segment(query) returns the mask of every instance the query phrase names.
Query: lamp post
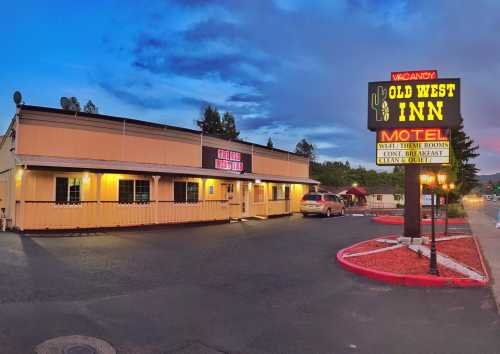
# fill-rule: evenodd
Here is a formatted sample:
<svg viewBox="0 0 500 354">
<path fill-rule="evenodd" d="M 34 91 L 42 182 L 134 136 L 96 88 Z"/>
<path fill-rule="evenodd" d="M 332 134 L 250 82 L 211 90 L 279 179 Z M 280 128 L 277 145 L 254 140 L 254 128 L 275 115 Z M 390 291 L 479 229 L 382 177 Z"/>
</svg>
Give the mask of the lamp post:
<svg viewBox="0 0 500 354">
<path fill-rule="evenodd" d="M 455 189 L 455 184 L 453 183 L 446 184 L 446 183 L 442 185 L 442 188 L 445 193 L 445 230 L 444 235 L 447 236 L 448 236 L 448 215 L 449 197 L 449 192 L 454 189 Z"/>
<path fill-rule="evenodd" d="M 435 190 L 436 184 L 445 184 L 447 177 L 445 174 L 440 173 L 436 174 L 432 171 L 425 174 L 420 175 L 420 180 L 422 185 L 427 185 L 431 192 L 431 238 L 430 261 L 429 274 L 439 276 L 439 272 L 437 264 L 436 244 L 435 235 Z"/>
</svg>

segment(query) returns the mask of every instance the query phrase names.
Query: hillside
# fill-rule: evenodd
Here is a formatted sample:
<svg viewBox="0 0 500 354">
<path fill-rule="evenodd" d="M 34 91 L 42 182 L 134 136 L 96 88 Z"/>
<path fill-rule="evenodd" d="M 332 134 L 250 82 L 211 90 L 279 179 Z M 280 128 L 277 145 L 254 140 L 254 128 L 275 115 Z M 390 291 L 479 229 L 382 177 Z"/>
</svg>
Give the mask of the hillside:
<svg viewBox="0 0 500 354">
<path fill-rule="evenodd" d="M 496 182 L 500 182 L 500 172 L 498 173 L 497 173 L 489 175 L 479 175 L 478 177 L 480 182 L 482 183 L 486 183 L 490 181 L 490 180 L 495 183 Z"/>
</svg>

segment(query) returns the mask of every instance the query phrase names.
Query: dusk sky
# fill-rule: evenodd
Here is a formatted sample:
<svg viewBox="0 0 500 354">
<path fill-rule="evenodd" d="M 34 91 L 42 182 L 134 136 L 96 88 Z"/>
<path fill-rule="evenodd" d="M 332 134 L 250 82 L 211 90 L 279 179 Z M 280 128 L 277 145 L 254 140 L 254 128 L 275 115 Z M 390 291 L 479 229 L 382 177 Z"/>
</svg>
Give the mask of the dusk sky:
<svg viewBox="0 0 500 354">
<path fill-rule="evenodd" d="M 500 36 L 500 1 L 349 1 L 275 0 L 229 1 L 178 0 L 174 1 L 73 1 L 11 1 L 3 4 L 0 19 L 1 54 L 0 59 L 0 126 L 4 132 L 14 112 L 13 91 L 21 90 L 25 104 L 58 107 L 60 96 L 76 96 L 82 105 L 91 98 L 103 114 L 124 116 L 193 128 L 203 105 L 209 103 L 235 114 L 242 138 L 262 144 L 271 136 L 276 147 L 293 150 L 297 141 L 304 137 L 315 144 L 320 159 L 350 161 L 351 165 L 375 168 L 375 134 L 367 130 L 367 82 L 389 80 L 391 71 L 418 69 L 437 69 L 440 77 L 459 77 L 462 81 L 462 110 L 466 131 L 480 146 L 481 157 L 476 160 L 482 174 L 500 172 Z"/>
</svg>

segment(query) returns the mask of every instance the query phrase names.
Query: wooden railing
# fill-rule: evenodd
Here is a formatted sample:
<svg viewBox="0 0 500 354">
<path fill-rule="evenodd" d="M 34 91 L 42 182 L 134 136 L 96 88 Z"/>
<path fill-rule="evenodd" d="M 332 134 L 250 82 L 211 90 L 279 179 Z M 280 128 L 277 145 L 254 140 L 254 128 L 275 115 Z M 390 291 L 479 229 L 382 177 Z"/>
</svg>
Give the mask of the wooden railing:
<svg viewBox="0 0 500 354">
<path fill-rule="evenodd" d="M 268 215 L 278 215 L 287 214 L 291 212 L 290 205 L 290 200 L 280 199 L 278 200 L 269 200 L 268 213 Z"/>
<path fill-rule="evenodd" d="M 253 214 L 259 216 L 266 216 L 267 214 L 267 206 L 265 202 L 254 202 L 252 206 L 253 208 Z"/>
<path fill-rule="evenodd" d="M 230 216 L 230 209 L 227 201 L 205 201 L 193 203 L 176 203 L 172 201 L 152 201 L 148 203 L 132 203 L 122 204 L 115 201 L 110 202 L 104 201 L 100 202 L 94 201 L 75 203 L 58 204 L 54 202 L 36 201 L 16 202 L 16 227 L 26 230 L 53 229 L 93 228 L 102 227 L 133 226 L 143 225 L 228 220 Z"/>
</svg>

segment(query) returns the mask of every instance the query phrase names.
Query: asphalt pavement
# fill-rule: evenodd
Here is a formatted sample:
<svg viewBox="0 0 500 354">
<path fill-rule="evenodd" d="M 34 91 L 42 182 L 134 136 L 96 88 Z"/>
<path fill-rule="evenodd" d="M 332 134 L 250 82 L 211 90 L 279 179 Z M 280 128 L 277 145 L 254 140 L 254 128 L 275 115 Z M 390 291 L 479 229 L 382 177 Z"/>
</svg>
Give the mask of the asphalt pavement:
<svg viewBox="0 0 500 354">
<path fill-rule="evenodd" d="M 41 238 L 22 237 L 11 233 L 0 234 L 0 352 L 8 354 L 31 354 L 35 346 L 48 338 L 77 334 L 98 337 L 110 342 L 121 353 L 314 353 L 381 353 L 385 354 L 450 353 L 500 353 L 500 323 L 490 289 L 426 289 L 384 285 L 352 274 L 340 268 L 335 261 L 337 251 L 356 242 L 378 236 L 401 232 L 402 227 L 371 223 L 368 217 L 305 218 L 294 216 L 260 221 L 219 225 L 171 227 L 159 230 L 111 232 L 89 237 Z"/>
</svg>

